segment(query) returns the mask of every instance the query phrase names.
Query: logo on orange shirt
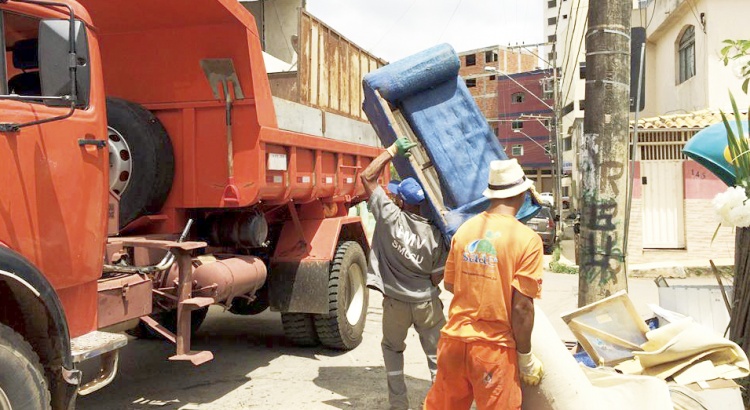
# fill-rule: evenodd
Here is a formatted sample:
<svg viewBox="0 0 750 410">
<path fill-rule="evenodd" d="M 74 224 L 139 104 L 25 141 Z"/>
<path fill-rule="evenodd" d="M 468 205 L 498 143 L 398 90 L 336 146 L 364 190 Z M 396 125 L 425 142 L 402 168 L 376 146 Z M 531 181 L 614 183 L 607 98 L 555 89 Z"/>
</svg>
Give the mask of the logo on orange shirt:
<svg viewBox="0 0 750 410">
<path fill-rule="evenodd" d="M 499 235 L 492 232 L 485 232 L 485 239 L 480 239 L 472 241 L 465 247 L 463 255 L 463 261 L 468 263 L 489 266 L 496 266 L 498 261 L 497 256 L 497 252 L 491 240 L 499 236 Z"/>
</svg>

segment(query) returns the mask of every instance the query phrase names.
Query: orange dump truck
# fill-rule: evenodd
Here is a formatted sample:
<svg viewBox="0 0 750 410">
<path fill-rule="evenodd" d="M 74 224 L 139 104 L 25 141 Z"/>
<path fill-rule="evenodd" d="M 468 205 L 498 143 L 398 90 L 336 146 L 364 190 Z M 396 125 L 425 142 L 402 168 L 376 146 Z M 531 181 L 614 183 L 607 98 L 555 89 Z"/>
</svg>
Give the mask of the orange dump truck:
<svg viewBox="0 0 750 410">
<path fill-rule="evenodd" d="M 360 217 L 348 215 L 349 206 L 365 200 L 359 173 L 381 150 L 362 143 L 371 127 L 362 121 L 360 76 L 382 65 L 303 11 L 296 17 L 298 33 L 284 40 L 297 49 L 294 63 L 270 77 L 265 67 L 280 62 L 262 51 L 268 32 L 261 34 L 249 6 L 233 0 L 55 0 L 0 0 L 0 41 L 3 45 L 0 81 L 0 409 L 72 409 L 76 394 L 88 394 L 108 384 L 117 372 L 118 350 L 128 341 L 122 331 L 141 337 L 162 337 L 177 345 L 171 360 L 187 360 L 197 365 L 212 359 L 211 351 L 192 351 L 189 338 L 205 318 L 209 305 L 219 304 L 240 315 L 254 315 L 269 308 L 280 312 L 287 337 L 294 343 L 352 350 L 361 341 L 368 301 L 365 281 L 367 241 Z M 101 359 L 100 374 L 81 374 L 78 363 L 94 358 Z"/>
</svg>

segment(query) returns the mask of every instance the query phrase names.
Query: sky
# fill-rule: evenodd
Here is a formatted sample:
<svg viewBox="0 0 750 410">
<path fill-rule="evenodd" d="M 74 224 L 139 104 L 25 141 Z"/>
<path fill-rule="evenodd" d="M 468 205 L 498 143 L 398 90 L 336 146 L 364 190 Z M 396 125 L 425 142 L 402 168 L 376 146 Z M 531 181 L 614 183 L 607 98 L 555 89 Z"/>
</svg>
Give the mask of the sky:
<svg viewBox="0 0 750 410">
<path fill-rule="evenodd" d="M 389 61 L 394 61 L 438 44 L 448 42 L 459 52 L 495 45 L 533 44 L 543 42 L 543 6 L 547 3 L 539 0 L 307 0 L 306 9 L 338 32 L 376 56 Z"/>
</svg>

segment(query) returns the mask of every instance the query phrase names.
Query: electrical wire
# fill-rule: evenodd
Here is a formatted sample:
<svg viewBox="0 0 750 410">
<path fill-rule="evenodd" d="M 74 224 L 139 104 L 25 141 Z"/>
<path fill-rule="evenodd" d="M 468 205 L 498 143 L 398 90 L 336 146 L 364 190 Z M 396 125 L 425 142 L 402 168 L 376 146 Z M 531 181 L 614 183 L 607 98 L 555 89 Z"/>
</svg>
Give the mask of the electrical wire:
<svg viewBox="0 0 750 410">
<path fill-rule="evenodd" d="M 410 4 L 393 23 L 387 30 L 385 30 L 381 36 L 375 44 L 367 49 L 368 53 L 372 54 L 372 52 L 382 41 L 396 26 L 411 9 L 418 0 L 413 0 Z"/>
<path fill-rule="evenodd" d="M 571 79 L 570 83 L 569 83 L 566 91 L 565 96 L 563 99 L 563 103 L 567 102 L 567 99 L 574 83 L 573 79 Z M 580 53 L 584 43 L 585 39 L 585 35 L 582 35 L 575 55 L 578 56 Z M 583 25 L 587 25 L 588 19 L 588 12 L 585 20 Z M 573 76 L 575 76 L 575 73 L 573 73 Z"/>
<path fill-rule="evenodd" d="M 571 51 L 573 43 L 575 34 L 575 30 L 577 25 L 578 20 L 577 16 L 580 9 L 581 0 L 578 0 L 576 4 L 575 16 L 576 16 L 573 26 L 572 35 L 568 35 L 566 30 L 566 38 L 567 42 L 566 46 L 566 50 Z M 563 74 L 563 80 L 565 77 L 565 73 L 567 73 L 569 63 L 573 57 L 578 62 L 578 53 L 580 53 L 580 46 L 579 51 L 574 56 L 570 52 L 566 55 L 566 59 L 562 70 Z M 585 19 L 588 20 L 588 12 Z M 570 28 L 570 23 L 567 27 Z M 585 36 L 582 35 L 582 40 Z M 571 78 L 571 84 L 573 82 Z M 572 6 L 571 9 L 572 12 Z"/>
<path fill-rule="evenodd" d="M 457 11 L 461 4 L 462 4 L 463 0 L 459 0 L 459 1 L 454 9 L 439 38 L 438 37 L 438 42 L 440 42 L 447 31 Z"/>
</svg>

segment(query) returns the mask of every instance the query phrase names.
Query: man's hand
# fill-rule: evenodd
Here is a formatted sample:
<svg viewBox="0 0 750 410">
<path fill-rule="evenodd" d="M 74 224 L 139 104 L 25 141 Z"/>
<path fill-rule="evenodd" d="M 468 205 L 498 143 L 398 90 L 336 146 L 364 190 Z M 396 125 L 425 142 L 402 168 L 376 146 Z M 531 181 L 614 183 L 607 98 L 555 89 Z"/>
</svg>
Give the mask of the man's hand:
<svg viewBox="0 0 750 410">
<path fill-rule="evenodd" d="M 397 155 L 408 157 L 411 155 L 408 151 L 418 145 L 412 142 L 406 137 L 401 137 L 396 140 L 387 150 L 393 158 Z"/>
<path fill-rule="evenodd" d="M 518 361 L 520 376 L 521 379 L 525 384 L 533 386 L 538 385 L 544 373 L 541 361 L 532 353 L 524 353 L 518 352 Z"/>
</svg>

